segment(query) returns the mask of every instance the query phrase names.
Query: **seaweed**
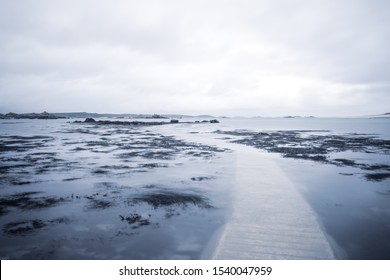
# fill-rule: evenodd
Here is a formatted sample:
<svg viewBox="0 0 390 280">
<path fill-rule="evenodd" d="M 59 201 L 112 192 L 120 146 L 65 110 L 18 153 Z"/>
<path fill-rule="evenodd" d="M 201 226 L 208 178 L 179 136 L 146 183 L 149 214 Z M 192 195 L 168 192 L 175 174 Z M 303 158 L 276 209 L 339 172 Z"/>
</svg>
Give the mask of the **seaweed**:
<svg viewBox="0 0 390 280">
<path fill-rule="evenodd" d="M 143 218 L 142 216 L 136 213 L 134 213 L 128 216 L 124 216 L 120 215 L 120 217 L 121 221 L 125 221 L 129 224 L 138 224 L 138 226 L 145 226 L 150 224 L 150 220 L 148 219 Z M 149 216 L 150 218 L 150 215 Z"/>
<path fill-rule="evenodd" d="M 366 179 L 370 181 L 382 181 L 386 179 L 390 178 L 390 173 L 369 173 L 365 174 Z"/>
<path fill-rule="evenodd" d="M 195 194 L 183 193 L 179 193 L 171 191 L 164 191 L 159 192 L 147 193 L 137 197 L 129 199 L 133 203 L 146 203 L 156 208 L 164 207 L 168 206 L 177 205 L 185 207 L 192 205 L 202 208 L 213 208 L 213 206 L 209 203 L 207 199 L 199 195 Z"/>
<path fill-rule="evenodd" d="M 0 152 L 22 152 L 38 148 L 44 147 L 48 144 L 47 143 L 53 140 L 55 139 L 53 137 L 43 136 L 20 136 L 16 135 L 8 136 L 1 136 L 0 134 Z"/>
<path fill-rule="evenodd" d="M 88 204 L 87 208 L 88 210 L 97 209 L 104 209 L 112 207 L 116 205 L 115 201 L 110 198 L 105 198 L 107 197 L 108 197 L 108 194 L 103 194 L 103 195 L 99 193 L 97 193 L 87 196 L 83 196 L 88 200 Z M 104 198 L 100 198 L 103 197 L 105 197 Z"/>
<path fill-rule="evenodd" d="M 36 231 L 47 227 L 51 225 L 66 223 L 69 223 L 70 220 L 66 217 L 62 217 L 57 219 L 47 220 L 36 219 L 30 220 L 26 220 L 14 222 L 10 222 L 4 225 L 3 229 L 3 233 L 6 235 L 17 236 L 22 236 L 35 233 Z"/>
<path fill-rule="evenodd" d="M 0 213 L 4 214 L 9 212 L 9 208 L 17 208 L 23 210 L 30 210 L 34 209 L 47 208 L 55 206 L 66 201 L 66 199 L 61 197 L 51 196 L 36 196 L 42 192 L 23 192 L 12 195 L 6 197 L 0 198 Z"/>
<path fill-rule="evenodd" d="M 307 160 L 330 164 L 340 166 L 348 166 L 362 169 L 363 170 L 373 170 L 390 171 L 390 166 L 385 164 L 373 164 L 359 163 L 354 160 L 345 158 L 339 158 L 333 159 L 329 156 L 331 153 L 348 152 L 381 153 L 381 154 L 390 155 L 390 140 L 379 139 L 376 135 L 362 134 L 352 133 L 340 135 L 336 134 L 330 134 L 330 130 L 292 130 L 268 132 L 257 132 L 245 130 L 224 131 L 218 130 L 214 133 L 237 136 L 241 138 L 231 140 L 230 142 L 247 145 L 270 152 L 281 154 L 283 157 L 296 159 Z M 376 174 L 367 174 L 366 179 L 378 181 L 388 178 L 387 173 L 378 173 Z"/>
</svg>

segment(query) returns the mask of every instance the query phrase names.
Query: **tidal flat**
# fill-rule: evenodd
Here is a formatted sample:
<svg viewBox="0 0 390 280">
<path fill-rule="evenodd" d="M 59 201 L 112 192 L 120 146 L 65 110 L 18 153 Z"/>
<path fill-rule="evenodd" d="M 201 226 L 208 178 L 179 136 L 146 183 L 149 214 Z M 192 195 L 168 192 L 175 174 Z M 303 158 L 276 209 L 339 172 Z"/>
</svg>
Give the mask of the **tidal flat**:
<svg viewBox="0 0 390 280">
<path fill-rule="evenodd" d="M 333 251 L 335 258 L 358 259 L 389 259 L 390 245 L 386 237 L 390 234 L 390 137 L 386 134 L 387 120 L 263 119 L 222 119 L 220 123 L 187 121 L 171 123 L 167 125 L 130 125 L 114 120 L 97 123 L 60 120 L 10 120 L 0 122 L 0 258 L 5 259 L 210 259 L 219 245 L 224 231 L 242 202 L 235 197 L 240 176 L 253 177 L 254 188 L 266 188 L 259 179 L 271 175 L 238 173 L 237 160 L 245 147 L 268 154 L 287 176 L 308 204 Z M 241 229 L 251 230 L 256 224 L 240 224 Z M 253 213 L 262 212 L 262 205 L 256 205 Z"/>
<path fill-rule="evenodd" d="M 15 133 L 1 133 L 0 138 L 0 188 L 1 258 L 14 259 L 198 259 L 214 231 L 223 225 L 226 218 L 224 192 L 228 189 L 219 173 L 227 173 L 219 162 L 226 149 L 183 141 L 172 136 L 154 133 L 151 126 L 128 127 L 115 125 L 77 124 L 64 121 L 56 122 L 33 122 L 32 134 L 17 128 L 27 123 L 22 121 L 6 125 Z"/>
</svg>

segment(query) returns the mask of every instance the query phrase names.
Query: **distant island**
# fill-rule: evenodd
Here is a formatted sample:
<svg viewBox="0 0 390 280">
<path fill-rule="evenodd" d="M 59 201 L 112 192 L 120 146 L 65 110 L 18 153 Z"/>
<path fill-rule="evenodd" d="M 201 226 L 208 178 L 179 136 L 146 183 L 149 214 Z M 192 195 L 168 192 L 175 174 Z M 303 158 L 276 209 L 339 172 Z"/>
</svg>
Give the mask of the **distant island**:
<svg viewBox="0 0 390 280">
<path fill-rule="evenodd" d="M 50 113 L 45 111 L 41 113 L 19 113 L 21 114 L 11 112 L 4 114 L 0 113 L 0 119 L 54 119 L 91 118 L 114 118 L 121 119 L 125 118 L 134 119 L 178 119 L 195 117 L 202 118 L 215 118 L 214 116 L 208 115 L 201 115 L 197 116 L 176 114 L 124 114 L 102 113 L 76 112 L 72 112 Z"/>
<path fill-rule="evenodd" d="M 77 112 L 53 113 L 49 113 L 45 111 L 41 113 L 19 113 L 21 114 L 11 112 L 4 114 L 0 113 L 0 119 L 44 119 L 48 120 L 61 119 L 76 119 L 99 118 L 127 119 L 173 119 L 192 118 L 215 119 L 216 117 L 209 115 L 202 115 L 196 116 L 176 114 L 121 114 L 99 113 Z"/>
<path fill-rule="evenodd" d="M 99 113 L 77 112 L 71 112 L 65 113 L 67 112 L 63 113 L 54 113 L 55 115 L 68 118 L 100 118 L 104 117 L 109 118 L 119 118 L 117 119 L 125 118 L 129 118 L 148 119 L 167 119 L 172 117 L 170 116 L 158 114 L 125 114 L 103 113 Z"/>
<path fill-rule="evenodd" d="M 20 114 L 9 112 L 11 113 L 4 114 L 0 114 L 0 119 L 56 119 L 65 118 L 67 117 L 56 115 L 57 114 L 52 114 L 45 111 L 41 113 L 24 113 Z"/>
<path fill-rule="evenodd" d="M 85 121 L 76 121 L 73 123 L 91 123 L 103 125 L 153 125 L 174 124 L 179 123 L 180 118 L 185 117 L 182 115 L 166 115 L 152 114 L 148 115 L 144 114 L 136 115 L 138 114 L 107 114 L 89 113 L 83 112 L 79 113 L 75 112 L 69 113 L 49 113 L 45 111 L 41 113 L 25 113 L 19 114 L 11 112 L 6 114 L 0 114 L 0 119 L 56 119 L 85 118 Z M 126 118 L 131 119 L 170 119 L 170 122 L 162 121 L 127 121 L 99 120 L 97 121 L 93 118 L 111 118 L 122 119 Z M 219 123 L 218 119 L 210 119 L 206 120 L 191 122 L 180 122 L 183 123 Z M 212 118 L 212 116 L 204 115 L 202 117 L 208 118 Z M 194 117 L 192 116 L 186 116 L 187 117 Z"/>
<path fill-rule="evenodd" d="M 145 114 L 104 114 L 94 113 L 80 112 L 58 113 L 49 113 L 45 111 L 41 113 L 23 113 L 19 114 L 11 112 L 6 114 L 0 114 L 0 119 L 53 119 L 76 118 L 90 118 L 94 117 L 97 118 L 101 117 L 120 118 L 131 118 L 154 119 L 167 119 L 170 117 L 157 114 L 153 114 L 149 115 Z"/>
</svg>

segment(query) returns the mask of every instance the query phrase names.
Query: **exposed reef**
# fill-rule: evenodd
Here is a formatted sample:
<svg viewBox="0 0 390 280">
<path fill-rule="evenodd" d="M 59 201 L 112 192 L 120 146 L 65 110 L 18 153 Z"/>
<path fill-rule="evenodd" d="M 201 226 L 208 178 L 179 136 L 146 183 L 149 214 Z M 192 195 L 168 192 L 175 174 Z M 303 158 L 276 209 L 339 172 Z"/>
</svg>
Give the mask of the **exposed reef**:
<svg viewBox="0 0 390 280">
<path fill-rule="evenodd" d="M 87 124 L 108 125 L 114 125 L 135 126 L 152 126 L 161 125 L 176 124 L 180 123 L 183 124 L 204 123 L 219 123 L 218 119 L 207 120 L 191 122 L 180 122 L 176 119 L 172 119 L 168 122 L 164 121 L 121 121 L 103 120 L 99 120 L 97 121 L 93 118 L 87 118 L 83 121 L 74 121 L 74 123 L 81 124 Z"/>
<path fill-rule="evenodd" d="M 234 143 L 244 144 L 271 152 L 280 153 L 283 157 L 290 158 L 308 160 L 341 166 L 355 167 L 365 171 L 376 171 L 376 173 L 366 173 L 365 178 L 371 181 L 381 181 L 390 178 L 390 165 L 365 162 L 360 162 L 354 159 L 342 158 L 339 155 L 359 153 L 370 154 L 379 153 L 383 155 L 390 155 L 390 140 L 380 139 L 374 135 L 350 133 L 352 134 L 333 134 L 327 130 L 296 130 L 257 132 L 244 130 L 224 131 L 217 130 L 216 133 L 226 135 L 235 136 L 235 139 L 229 139 Z"/>
</svg>

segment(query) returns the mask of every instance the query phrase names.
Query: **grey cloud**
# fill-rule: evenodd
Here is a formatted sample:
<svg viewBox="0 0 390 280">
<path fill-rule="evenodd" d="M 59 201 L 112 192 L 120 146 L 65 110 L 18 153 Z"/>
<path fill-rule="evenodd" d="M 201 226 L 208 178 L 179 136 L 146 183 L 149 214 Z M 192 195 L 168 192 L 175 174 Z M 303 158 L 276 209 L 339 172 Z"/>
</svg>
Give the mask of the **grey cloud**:
<svg viewBox="0 0 390 280">
<path fill-rule="evenodd" d="M 269 40 L 278 41 L 286 45 L 299 55 L 302 63 L 306 64 L 310 69 L 318 74 L 337 81 L 365 83 L 366 82 L 388 82 L 390 72 L 389 68 L 390 58 L 387 48 L 390 42 L 390 33 L 388 12 L 390 8 L 390 2 L 378 0 L 374 1 L 359 0 L 355 1 L 273 1 L 269 7 L 272 13 L 264 16 L 260 16 L 256 22 L 255 26 L 267 28 L 266 36 Z"/>
<path fill-rule="evenodd" d="M 293 114 L 306 113 L 308 107 L 316 108 L 318 114 L 325 114 L 333 108 L 348 114 L 357 114 L 364 110 L 375 112 L 387 109 L 385 103 L 389 104 L 390 70 L 390 55 L 387 50 L 390 39 L 390 20 L 385 13 L 390 9 L 388 1 L 323 1 L 252 0 L 234 1 L 66 1 L 26 1 L 1 1 L 0 6 L 0 82 L 1 111 L 18 110 L 26 111 L 54 109 L 58 111 L 140 111 L 144 112 L 160 110 L 164 112 L 240 114 L 240 112 L 255 114 Z"/>
</svg>

